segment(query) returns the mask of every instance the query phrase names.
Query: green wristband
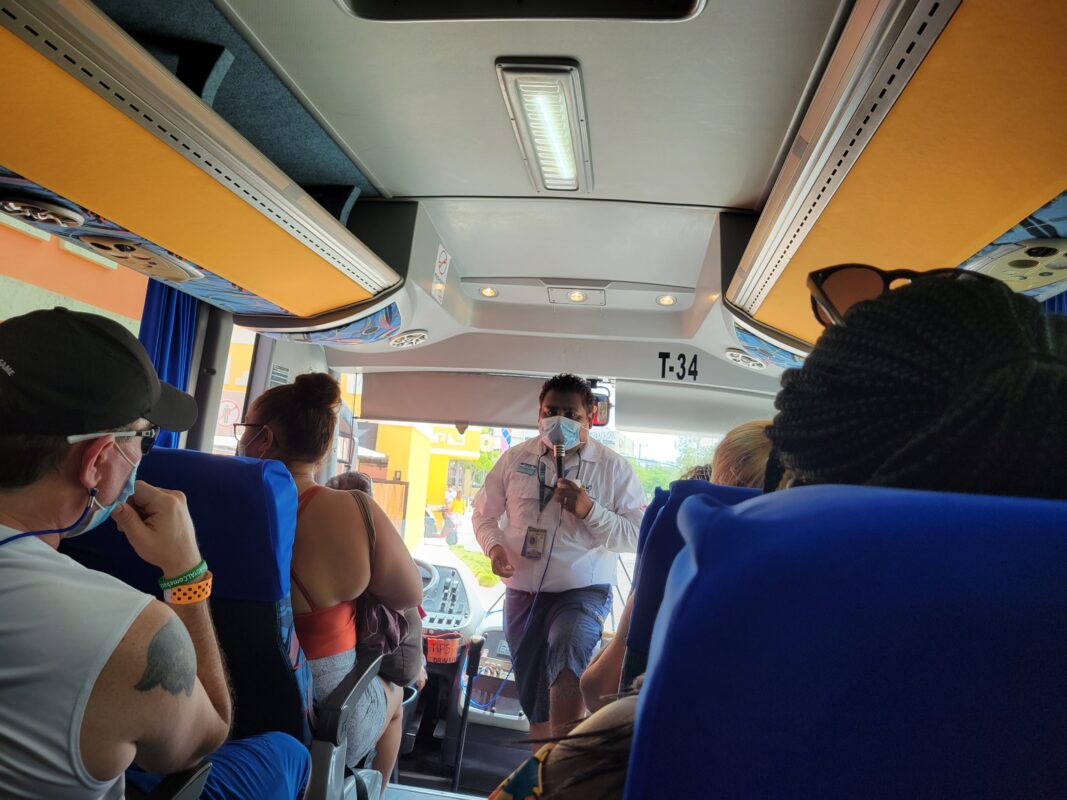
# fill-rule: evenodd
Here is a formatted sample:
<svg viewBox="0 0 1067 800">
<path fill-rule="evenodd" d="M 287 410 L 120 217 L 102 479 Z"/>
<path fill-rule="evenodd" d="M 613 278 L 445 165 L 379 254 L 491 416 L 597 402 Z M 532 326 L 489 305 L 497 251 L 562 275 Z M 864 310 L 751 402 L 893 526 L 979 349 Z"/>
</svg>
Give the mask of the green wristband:
<svg viewBox="0 0 1067 800">
<path fill-rule="evenodd" d="M 202 560 L 195 567 L 180 575 L 172 578 L 160 578 L 158 582 L 161 589 L 166 590 L 177 586 L 194 582 L 205 574 L 209 570 L 206 561 Z"/>
</svg>

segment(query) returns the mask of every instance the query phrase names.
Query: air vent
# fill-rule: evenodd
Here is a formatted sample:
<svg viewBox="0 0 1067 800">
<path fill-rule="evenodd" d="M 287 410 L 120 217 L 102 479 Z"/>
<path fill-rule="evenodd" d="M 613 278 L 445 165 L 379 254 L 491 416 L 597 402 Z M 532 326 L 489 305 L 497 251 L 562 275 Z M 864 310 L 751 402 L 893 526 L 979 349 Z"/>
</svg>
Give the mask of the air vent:
<svg viewBox="0 0 1067 800">
<path fill-rule="evenodd" d="M 77 228 L 83 226 L 87 220 L 82 214 L 60 205 L 44 201 L 32 196 L 17 195 L 0 198 L 0 211 L 27 222 L 58 226 L 66 228 Z"/>
<path fill-rule="evenodd" d="M 764 362 L 754 357 L 739 349 L 733 348 L 728 348 L 725 352 L 726 358 L 737 365 L 754 370 L 763 370 L 767 367 Z"/>
<path fill-rule="evenodd" d="M 324 209 L 312 202 L 274 165 L 90 3 L 41 3 L 24 0 L 0 0 L 0 25 L 21 39 L 221 184 L 373 295 L 398 283 L 399 276 Z"/>
<path fill-rule="evenodd" d="M 403 332 L 392 338 L 389 342 L 390 346 L 397 349 L 415 347 L 427 341 L 429 337 L 426 330 L 413 329 Z"/>
<path fill-rule="evenodd" d="M 1001 245 L 967 262 L 962 268 L 972 271 L 980 272 L 1005 282 L 1013 291 L 1023 292 L 1040 300 L 1045 300 L 1066 290 L 1067 272 L 1067 239 L 1048 239 L 1042 238 Z"/>
<path fill-rule="evenodd" d="M 270 371 L 268 383 L 268 388 L 272 388 L 277 386 L 286 385 L 290 382 L 291 371 L 289 367 L 277 364 L 272 364 Z"/>
<path fill-rule="evenodd" d="M 886 29 L 866 59 L 861 62 L 850 89 L 840 97 L 835 111 L 826 122 L 820 136 L 804 148 L 804 162 L 792 176 L 795 182 L 786 190 L 786 196 L 777 205 L 780 210 L 770 225 L 758 228 L 738 270 L 745 278 L 728 299 L 749 314 L 754 315 L 813 227 L 959 5 L 960 0 L 920 0 L 916 3 L 898 3 L 895 8 L 897 15 L 881 21 Z"/>
<path fill-rule="evenodd" d="M 660 22 L 690 19 L 700 13 L 706 0 L 511 0 L 507 2 L 500 0 L 399 0 L 336 0 L 341 8 L 356 17 L 373 21 L 396 22 L 447 20 L 512 20 L 520 19 L 589 20 L 615 19 Z"/>
<path fill-rule="evenodd" d="M 203 279 L 203 274 L 173 255 L 158 253 L 133 240 L 96 234 L 85 234 L 74 237 L 94 252 L 120 263 L 127 267 L 150 277 L 176 282 L 182 282 Z"/>
</svg>

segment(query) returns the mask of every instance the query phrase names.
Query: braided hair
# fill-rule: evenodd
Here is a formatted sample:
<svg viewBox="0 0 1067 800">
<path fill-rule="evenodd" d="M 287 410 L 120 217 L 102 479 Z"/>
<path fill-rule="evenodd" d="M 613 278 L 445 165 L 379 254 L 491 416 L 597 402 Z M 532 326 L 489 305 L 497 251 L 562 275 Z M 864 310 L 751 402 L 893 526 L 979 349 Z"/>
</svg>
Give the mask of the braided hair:
<svg viewBox="0 0 1067 800">
<path fill-rule="evenodd" d="M 802 368 L 786 372 L 776 403 L 778 412 L 768 434 L 782 462 L 798 483 L 864 484 L 944 491 L 1067 499 L 1067 317 L 1045 314 L 1037 302 L 988 279 L 922 279 L 854 307 L 845 316 L 845 325 L 827 328 Z"/>
</svg>

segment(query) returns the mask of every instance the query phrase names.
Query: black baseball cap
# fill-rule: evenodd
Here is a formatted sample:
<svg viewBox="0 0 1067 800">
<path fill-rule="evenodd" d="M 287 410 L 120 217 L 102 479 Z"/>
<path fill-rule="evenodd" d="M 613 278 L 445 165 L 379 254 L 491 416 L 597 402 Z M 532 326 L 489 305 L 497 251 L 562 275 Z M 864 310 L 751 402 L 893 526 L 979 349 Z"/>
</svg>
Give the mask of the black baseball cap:
<svg viewBox="0 0 1067 800">
<path fill-rule="evenodd" d="M 107 317 L 58 308 L 36 311 L 0 322 L 0 432 L 64 436 L 100 432 L 123 427 L 142 417 L 160 427 L 174 431 L 187 431 L 197 420 L 197 406 L 192 396 L 160 381 L 144 347 L 125 327 Z"/>
</svg>

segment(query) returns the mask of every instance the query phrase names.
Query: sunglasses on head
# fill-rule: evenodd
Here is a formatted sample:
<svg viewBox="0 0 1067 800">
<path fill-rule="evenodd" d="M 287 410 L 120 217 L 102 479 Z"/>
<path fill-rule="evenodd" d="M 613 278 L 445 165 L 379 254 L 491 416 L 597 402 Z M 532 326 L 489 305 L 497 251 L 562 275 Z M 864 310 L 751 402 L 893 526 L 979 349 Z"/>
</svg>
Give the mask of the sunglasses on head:
<svg viewBox="0 0 1067 800">
<path fill-rule="evenodd" d="M 807 286 L 811 294 L 812 310 L 818 322 L 825 327 L 833 325 L 843 326 L 845 313 L 857 303 L 875 299 L 888 292 L 919 279 L 938 278 L 990 281 L 996 280 L 983 274 L 953 268 L 918 271 L 904 269 L 894 270 L 882 270 L 871 266 L 858 264 L 843 264 L 815 271 L 808 275 Z"/>
</svg>

